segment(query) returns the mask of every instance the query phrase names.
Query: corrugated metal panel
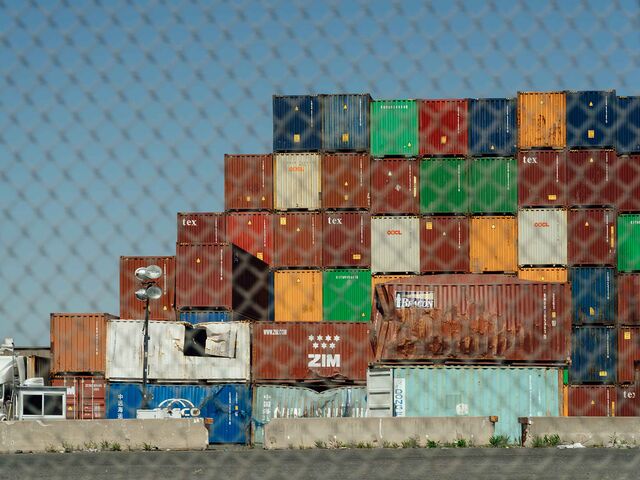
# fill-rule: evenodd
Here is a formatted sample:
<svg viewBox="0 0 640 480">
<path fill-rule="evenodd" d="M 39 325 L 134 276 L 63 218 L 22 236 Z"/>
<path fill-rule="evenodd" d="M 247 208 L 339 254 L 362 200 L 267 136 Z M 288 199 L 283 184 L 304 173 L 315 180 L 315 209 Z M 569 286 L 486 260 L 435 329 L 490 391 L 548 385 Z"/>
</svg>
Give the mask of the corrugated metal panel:
<svg viewBox="0 0 640 480">
<path fill-rule="evenodd" d="M 347 150 L 354 151 L 367 151 L 369 147 L 369 106 L 371 99 L 370 94 L 337 94 L 335 95 L 321 95 L 320 99 L 322 107 L 322 150 L 329 151 Z"/>
<path fill-rule="evenodd" d="M 617 390 L 617 401 L 616 416 L 640 416 L 640 385 L 631 385 L 629 386 L 619 386 Z"/>
<path fill-rule="evenodd" d="M 403 408 L 403 416 L 412 417 L 498 416 L 499 420 L 495 425 L 495 434 L 508 436 L 511 442 L 519 442 L 521 438 L 521 426 L 518 421 L 518 417 L 533 416 L 561 416 L 561 370 L 555 368 L 493 367 L 451 367 L 425 368 L 407 367 L 394 369 L 396 416 L 398 416 L 398 404 Z"/>
<path fill-rule="evenodd" d="M 188 401 L 201 411 L 199 417 L 214 419 L 209 429 L 209 444 L 227 443 L 248 444 L 250 440 L 251 402 L 252 398 L 250 385 L 244 384 L 204 385 L 164 385 L 152 384 L 147 387 L 151 397 L 149 408 L 157 408 L 161 402 L 172 399 Z M 123 383 L 111 383 L 108 388 L 107 399 L 107 418 L 114 419 L 129 419 L 136 418 L 136 410 L 142 406 L 142 388 L 141 384 Z"/>
<path fill-rule="evenodd" d="M 274 272 L 274 289 L 275 311 L 274 320 L 278 322 L 317 322 L 322 321 L 323 293 L 321 271 L 299 270 L 282 270 Z"/>
<path fill-rule="evenodd" d="M 392 281 L 411 277 L 412 275 L 372 275 L 371 281 L 371 285 L 372 301 L 375 294 L 375 287 L 380 284 Z"/>
<path fill-rule="evenodd" d="M 370 267 L 371 261 L 371 218 L 368 212 L 325 211 L 323 215 L 323 267 Z"/>
<path fill-rule="evenodd" d="M 547 209 L 521 209 L 518 213 L 518 245 L 519 265 L 526 266 L 563 266 L 567 264 L 567 211 L 563 209 Z"/>
<path fill-rule="evenodd" d="M 617 151 L 620 153 L 629 153 L 640 152 L 640 97 L 635 96 L 633 97 L 617 97 L 618 104 L 616 138 Z"/>
<path fill-rule="evenodd" d="M 464 158 L 436 158 L 421 160 L 420 165 L 420 212 L 425 213 L 459 213 L 463 214 L 468 212 L 468 178 L 467 163 Z"/>
<path fill-rule="evenodd" d="M 253 155 L 231 155 L 225 154 L 224 161 L 225 203 L 225 210 L 269 210 L 273 208 L 273 159 L 271 154 Z M 212 240 L 213 243 L 222 240 Z"/>
<path fill-rule="evenodd" d="M 367 417 L 392 417 L 394 414 L 394 404 L 393 399 L 394 397 L 393 372 L 392 368 L 370 368 L 367 372 Z"/>
<path fill-rule="evenodd" d="M 313 151 L 321 149 L 322 120 L 320 104 L 317 96 L 304 95 L 296 96 L 281 96 L 273 95 L 273 151 Z"/>
<path fill-rule="evenodd" d="M 209 311 L 194 310 L 190 311 L 181 311 L 179 314 L 179 319 L 181 322 L 185 322 L 193 324 L 216 322 L 230 322 L 233 318 L 231 312 L 218 310 L 214 311 Z"/>
<path fill-rule="evenodd" d="M 618 325 L 640 325 L 640 274 L 621 274 L 617 276 L 617 304 L 618 308 L 617 313 Z"/>
<path fill-rule="evenodd" d="M 210 212 L 179 212 L 177 215 L 177 243 L 190 243 L 194 244 L 209 243 L 222 243 L 227 241 L 226 230 L 226 213 Z"/>
<path fill-rule="evenodd" d="M 140 281 L 134 276 L 137 268 L 156 265 L 162 269 L 162 276 L 154 282 L 162 289 L 162 295 L 159 299 L 149 302 L 149 318 L 155 320 L 176 320 L 175 301 L 175 256 L 153 257 L 148 256 L 138 257 L 130 257 L 120 256 L 120 318 L 144 319 L 146 304 L 136 298 L 135 293 L 142 286 Z"/>
<path fill-rule="evenodd" d="M 616 212 L 611 209 L 570 209 L 568 215 L 568 260 L 570 265 L 615 265 L 616 261 Z"/>
<path fill-rule="evenodd" d="M 468 100 L 469 114 L 469 154 L 473 156 L 490 155 L 511 155 L 515 153 L 517 140 L 516 131 L 517 115 L 515 98 L 491 98 L 489 99 L 472 99 Z"/>
<path fill-rule="evenodd" d="M 618 162 L 615 151 L 611 150 L 570 150 L 567 155 L 568 200 L 568 206 L 617 206 L 619 182 L 616 177 L 616 173 Z"/>
<path fill-rule="evenodd" d="M 394 273 L 413 272 L 418 273 L 420 269 L 420 237 L 419 230 L 420 224 L 419 217 L 379 216 L 372 218 L 371 224 L 372 258 L 372 273 Z"/>
<path fill-rule="evenodd" d="M 274 258 L 273 265 L 277 267 L 321 267 L 323 259 L 322 230 L 322 214 L 306 212 L 274 214 Z"/>
<path fill-rule="evenodd" d="M 66 399 L 66 418 L 72 420 L 95 420 L 105 418 L 105 394 L 106 382 L 103 376 L 60 376 L 51 378 L 51 386 L 63 386 L 67 388 Z"/>
<path fill-rule="evenodd" d="M 469 209 L 471 213 L 516 213 L 518 204 L 518 170 L 516 160 L 512 158 L 472 158 L 469 164 Z"/>
<path fill-rule="evenodd" d="M 617 182 L 618 192 L 617 207 L 619 211 L 628 212 L 636 212 L 640 211 L 640 155 L 632 155 L 628 156 L 623 156 L 619 158 L 616 166 L 616 170 L 614 175 Z"/>
<path fill-rule="evenodd" d="M 323 271 L 323 321 L 369 322 L 371 310 L 371 271 L 358 269 L 332 269 Z"/>
<path fill-rule="evenodd" d="M 614 147 L 616 143 L 615 127 L 616 123 L 617 103 L 615 91 L 592 91 L 566 92 L 567 147 Z"/>
<path fill-rule="evenodd" d="M 254 388 L 253 418 L 254 430 L 254 443 L 259 445 L 264 443 L 264 426 L 275 418 L 334 418 L 338 417 L 361 418 L 366 416 L 367 400 L 367 392 L 365 387 L 348 387 L 334 388 L 319 392 L 304 387 L 272 386 L 263 385 Z"/>
<path fill-rule="evenodd" d="M 274 183 L 274 209 L 279 210 L 300 209 L 317 210 L 321 208 L 321 155 L 314 153 L 293 153 L 289 154 L 274 154 L 274 165 L 275 174 Z"/>
<path fill-rule="evenodd" d="M 322 207 L 329 209 L 368 209 L 370 205 L 370 169 L 371 157 L 367 154 L 343 153 L 339 154 L 326 154 L 322 156 Z"/>
<path fill-rule="evenodd" d="M 371 213 L 388 214 L 417 214 L 420 210 L 418 181 L 419 165 L 418 161 L 403 159 L 386 159 L 382 160 L 373 160 L 371 167 Z"/>
<path fill-rule="evenodd" d="M 468 107 L 466 99 L 449 99 L 437 100 L 418 100 L 419 118 L 419 149 L 420 155 L 466 155 L 468 148 L 468 129 L 467 125 Z"/>
<path fill-rule="evenodd" d="M 569 371 L 571 384 L 594 383 L 611 384 L 616 382 L 616 331 L 613 327 L 595 326 L 587 326 L 583 327 L 573 327 L 571 343 L 571 358 L 572 362 Z"/>
<path fill-rule="evenodd" d="M 227 229 L 228 241 L 236 245 L 245 250 L 269 265 L 273 264 L 273 214 L 266 212 L 238 212 L 236 213 L 229 213 L 227 219 Z"/>
<path fill-rule="evenodd" d="M 469 250 L 469 236 L 470 222 L 468 217 L 456 216 L 426 216 L 421 218 L 420 223 L 421 272 L 469 272 L 470 263 Z"/>
<path fill-rule="evenodd" d="M 188 346 L 193 335 L 191 326 L 181 322 L 159 322 L 153 321 L 149 323 L 148 370 L 148 377 L 150 381 L 165 382 L 179 382 L 216 381 L 221 382 L 250 381 L 250 324 L 243 322 L 223 322 L 199 324 L 196 328 L 204 332 L 205 341 L 204 356 L 189 355 Z M 141 381 L 143 369 L 143 321 L 132 321 L 112 320 L 108 322 L 106 376 L 111 381 Z"/>
<path fill-rule="evenodd" d="M 522 149 L 527 148 L 545 147 L 562 148 L 566 146 L 566 97 L 564 92 L 518 92 L 518 147 Z"/>
<path fill-rule="evenodd" d="M 568 270 L 565 268 L 518 268 L 518 278 L 522 280 L 527 280 L 539 282 L 558 283 L 566 283 L 568 280 Z"/>
<path fill-rule="evenodd" d="M 640 327 L 621 327 L 618 331 L 618 356 L 617 360 L 618 372 L 618 383 L 636 383 L 636 370 L 640 371 Z"/>
<path fill-rule="evenodd" d="M 372 156 L 376 157 L 393 156 L 418 156 L 418 108 L 415 100 L 382 100 L 380 101 L 372 101 L 370 105 L 371 117 L 370 133 L 371 137 L 370 147 Z"/>
<path fill-rule="evenodd" d="M 611 268 L 591 267 L 570 268 L 570 278 L 572 285 L 573 324 L 589 324 L 614 325 L 616 318 L 616 288 L 615 269 Z"/>
<path fill-rule="evenodd" d="M 518 152 L 518 205 L 522 207 L 551 206 L 563 207 L 567 202 L 566 187 L 567 182 L 566 159 L 565 151 L 526 150 Z"/>
<path fill-rule="evenodd" d="M 618 249 L 617 266 L 619 271 L 626 272 L 640 271 L 640 214 L 635 215 L 631 214 L 622 214 L 617 217 L 618 235 Z"/>
<path fill-rule="evenodd" d="M 475 273 L 490 272 L 516 272 L 518 264 L 517 257 L 517 221 L 515 217 L 508 217 L 472 217 L 470 235 L 470 270 Z"/>
<path fill-rule="evenodd" d="M 612 386 L 592 385 L 588 386 L 568 386 L 568 416 L 616 416 L 616 388 Z"/>
</svg>

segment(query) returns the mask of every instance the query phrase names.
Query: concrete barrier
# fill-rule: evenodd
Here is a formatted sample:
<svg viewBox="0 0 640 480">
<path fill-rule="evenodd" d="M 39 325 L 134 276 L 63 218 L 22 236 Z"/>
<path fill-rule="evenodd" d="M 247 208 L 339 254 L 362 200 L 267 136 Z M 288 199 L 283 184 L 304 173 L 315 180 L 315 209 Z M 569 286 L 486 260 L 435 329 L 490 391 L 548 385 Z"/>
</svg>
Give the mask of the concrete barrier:
<svg viewBox="0 0 640 480">
<path fill-rule="evenodd" d="M 137 450 L 148 448 L 155 448 L 163 450 L 205 450 L 208 444 L 208 432 L 202 418 L 186 419 L 120 420 L 90 420 L 22 421 L 0 422 L 0 453 L 58 451 L 68 449 L 76 450 L 107 449 Z"/>
<path fill-rule="evenodd" d="M 301 418 L 293 419 L 277 418 L 272 420 L 265 426 L 264 445 L 265 449 L 312 448 L 321 443 L 327 446 L 352 445 L 360 443 L 368 443 L 375 447 L 379 447 L 394 443 L 399 445 L 411 439 L 417 439 L 420 445 L 426 445 L 428 440 L 443 444 L 462 439 L 474 445 L 487 445 L 495 430 L 495 426 L 490 417 L 440 417 L 420 418 L 396 417 L 394 418 Z"/>
<path fill-rule="evenodd" d="M 560 440 L 561 444 L 571 444 L 580 443 L 585 446 L 634 445 L 640 445 L 640 417 L 523 417 L 519 419 L 522 426 L 522 441 L 524 446 L 532 447 L 538 438 L 538 443 L 546 437 L 558 435 Z"/>
</svg>

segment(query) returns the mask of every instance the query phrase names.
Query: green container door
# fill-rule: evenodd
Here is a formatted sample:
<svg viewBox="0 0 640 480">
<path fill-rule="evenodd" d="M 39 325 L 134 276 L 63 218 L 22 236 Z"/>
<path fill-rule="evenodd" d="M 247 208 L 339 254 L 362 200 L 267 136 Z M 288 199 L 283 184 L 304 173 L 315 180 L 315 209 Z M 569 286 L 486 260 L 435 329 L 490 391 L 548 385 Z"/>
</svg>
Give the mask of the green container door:
<svg viewBox="0 0 640 480">
<path fill-rule="evenodd" d="M 640 214 L 620 214 L 617 219 L 618 237 L 618 256 L 617 264 L 619 272 L 627 272 L 640 271 Z"/>
<path fill-rule="evenodd" d="M 420 166 L 420 206 L 422 213 L 468 213 L 467 194 L 467 172 L 466 161 L 462 158 L 443 159 L 422 160 Z"/>
<path fill-rule="evenodd" d="M 365 322 L 370 321 L 371 305 L 371 271 L 359 269 L 332 269 L 323 271 L 323 320 L 330 321 Z"/>
<path fill-rule="evenodd" d="M 377 101 L 371 102 L 371 117 L 370 132 L 371 138 L 370 147 L 372 157 L 397 156 L 418 156 L 418 120 L 417 105 L 414 100 L 394 100 L 392 101 Z"/>
<path fill-rule="evenodd" d="M 471 213 L 487 213 L 491 214 L 508 213 L 517 213 L 517 161 L 513 158 L 473 158 L 469 164 L 469 207 Z"/>
</svg>

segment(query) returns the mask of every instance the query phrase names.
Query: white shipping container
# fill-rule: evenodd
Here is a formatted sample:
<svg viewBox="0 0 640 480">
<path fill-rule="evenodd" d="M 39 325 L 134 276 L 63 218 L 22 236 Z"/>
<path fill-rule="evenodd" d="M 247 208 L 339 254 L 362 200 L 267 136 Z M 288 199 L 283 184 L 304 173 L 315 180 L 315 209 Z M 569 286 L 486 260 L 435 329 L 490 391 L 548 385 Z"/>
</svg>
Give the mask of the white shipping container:
<svg viewBox="0 0 640 480">
<path fill-rule="evenodd" d="M 373 216 L 371 223 L 371 237 L 372 273 L 420 273 L 420 250 L 419 217 L 415 216 Z"/>
<path fill-rule="evenodd" d="M 278 210 L 299 209 L 319 210 L 321 206 L 321 155 L 316 153 L 287 153 L 287 154 L 274 154 L 274 208 Z"/>
<path fill-rule="evenodd" d="M 562 266 L 567 265 L 567 211 L 563 209 L 544 209 L 521 209 L 518 213 L 518 254 L 520 266 Z"/>
<path fill-rule="evenodd" d="M 244 382 L 250 380 L 250 324 L 243 322 L 226 322 L 204 323 L 195 325 L 206 330 L 206 341 L 204 347 L 204 356 L 185 355 L 186 330 L 190 324 L 180 322 L 158 321 L 149 321 L 148 368 L 148 379 L 153 381 L 176 382 L 210 381 L 215 382 Z M 107 323 L 106 377 L 110 381 L 142 381 L 143 357 L 143 321 L 135 320 L 114 320 Z"/>
</svg>

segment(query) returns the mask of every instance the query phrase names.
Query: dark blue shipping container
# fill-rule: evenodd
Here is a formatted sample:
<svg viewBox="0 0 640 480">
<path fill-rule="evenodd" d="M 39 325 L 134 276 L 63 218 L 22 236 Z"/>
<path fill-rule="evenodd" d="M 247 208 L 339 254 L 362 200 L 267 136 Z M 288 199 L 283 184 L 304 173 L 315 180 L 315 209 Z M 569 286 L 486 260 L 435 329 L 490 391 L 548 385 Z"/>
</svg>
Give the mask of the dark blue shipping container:
<svg viewBox="0 0 640 480">
<path fill-rule="evenodd" d="M 571 384 L 595 383 L 610 384 L 616 381 L 616 348 L 617 340 L 615 327 L 584 326 L 586 327 L 573 327 L 571 342 L 571 365 L 569 371 L 569 379 Z"/>
<path fill-rule="evenodd" d="M 599 324 L 604 325 L 614 325 L 616 317 L 616 291 L 615 272 L 614 268 L 598 267 L 577 267 L 570 269 L 570 278 L 572 291 L 573 323 L 579 325 Z"/>
<path fill-rule="evenodd" d="M 209 322 L 223 322 L 232 321 L 232 316 L 230 311 L 206 311 L 192 310 L 190 311 L 181 311 L 179 315 L 180 321 L 186 322 L 194 324 Z"/>
<path fill-rule="evenodd" d="M 317 96 L 273 96 L 273 152 L 310 151 L 316 151 L 321 149 L 321 113 L 320 104 Z"/>
<path fill-rule="evenodd" d="M 516 112 L 517 103 L 515 98 L 491 98 L 489 99 L 470 99 L 468 104 L 469 112 L 469 152 L 471 156 L 490 155 L 513 155 L 516 150 L 517 139 L 516 128 L 517 123 Z"/>
<path fill-rule="evenodd" d="M 322 114 L 322 149 L 330 152 L 346 150 L 351 151 L 369 151 L 369 105 L 371 98 L 369 94 L 343 94 L 341 95 L 320 95 Z"/>
<path fill-rule="evenodd" d="M 615 147 L 615 133 L 617 102 L 615 91 L 584 91 L 580 92 L 566 92 L 567 147 Z"/>
<path fill-rule="evenodd" d="M 250 429 L 252 396 L 250 386 L 245 384 L 189 385 L 164 385 L 152 384 L 147 387 L 152 396 L 150 408 L 156 408 L 162 401 L 170 399 L 180 399 L 189 401 L 196 407 L 200 409 L 200 417 L 213 419 L 209 434 L 209 443 L 216 444 L 224 443 L 247 444 L 250 440 Z M 106 419 L 129 419 L 136 418 L 136 410 L 141 407 L 142 397 L 142 384 L 122 383 L 110 383 L 107 388 L 106 409 Z"/>
<path fill-rule="evenodd" d="M 618 97 L 617 121 L 616 135 L 617 153 L 636 153 L 640 152 L 640 97 L 634 96 L 632 97 Z"/>
</svg>

